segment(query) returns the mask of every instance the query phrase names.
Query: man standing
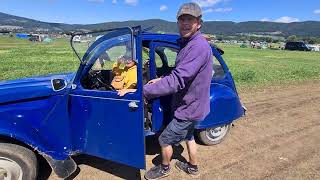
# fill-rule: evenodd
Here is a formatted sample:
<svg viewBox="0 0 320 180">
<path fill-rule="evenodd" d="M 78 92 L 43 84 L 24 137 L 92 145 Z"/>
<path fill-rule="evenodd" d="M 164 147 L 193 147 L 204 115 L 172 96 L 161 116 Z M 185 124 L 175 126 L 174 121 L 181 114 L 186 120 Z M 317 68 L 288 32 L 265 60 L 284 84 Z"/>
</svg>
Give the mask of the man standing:
<svg viewBox="0 0 320 180">
<path fill-rule="evenodd" d="M 162 160 L 161 164 L 152 168 L 146 172 L 145 179 L 158 179 L 167 176 L 171 173 L 170 163 L 173 152 L 172 145 L 178 144 L 182 141 L 186 141 L 187 148 L 189 156 L 189 162 L 186 163 L 177 161 L 175 165 L 178 170 L 183 171 L 190 175 L 195 176 L 199 175 L 197 164 L 197 156 L 196 158 L 197 149 L 193 134 L 196 123 L 204 119 L 210 110 L 210 86 L 213 70 L 212 66 L 213 61 L 211 48 L 206 40 L 201 34 L 200 30 L 202 23 L 201 19 L 202 15 L 201 8 L 195 3 L 185 3 L 180 8 L 177 14 L 179 32 L 181 37 L 178 42 L 181 48 L 177 56 L 175 69 L 172 70 L 171 74 L 162 78 L 151 80 L 148 84 L 144 86 L 144 95 L 147 100 L 171 94 L 175 95 L 174 110 L 174 117 L 159 137 L 159 143 L 161 147 Z"/>
</svg>

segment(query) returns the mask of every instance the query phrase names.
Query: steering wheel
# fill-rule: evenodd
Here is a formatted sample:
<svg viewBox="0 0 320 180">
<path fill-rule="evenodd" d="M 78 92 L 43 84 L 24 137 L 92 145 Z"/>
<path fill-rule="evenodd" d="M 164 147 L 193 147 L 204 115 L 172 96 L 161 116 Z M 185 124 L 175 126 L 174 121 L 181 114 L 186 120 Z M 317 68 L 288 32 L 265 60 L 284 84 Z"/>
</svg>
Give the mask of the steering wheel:
<svg viewBox="0 0 320 180">
<path fill-rule="evenodd" d="M 98 88 L 102 86 L 106 88 L 108 90 L 116 91 L 116 90 L 111 84 L 107 84 L 103 82 L 103 81 L 100 77 L 102 76 L 101 73 L 100 69 L 99 71 L 89 71 L 90 78 L 93 83 L 92 88 Z"/>
</svg>

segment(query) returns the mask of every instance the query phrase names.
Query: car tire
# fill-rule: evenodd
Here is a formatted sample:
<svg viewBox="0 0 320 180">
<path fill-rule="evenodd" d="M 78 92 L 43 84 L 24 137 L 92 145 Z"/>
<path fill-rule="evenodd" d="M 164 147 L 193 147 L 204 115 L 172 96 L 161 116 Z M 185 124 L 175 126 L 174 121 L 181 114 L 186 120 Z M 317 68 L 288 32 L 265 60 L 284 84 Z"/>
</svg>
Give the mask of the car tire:
<svg viewBox="0 0 320 180">
<path fill-rule="evenodd" d="M 203 129 L 198 131 L 198 139 L 205 145 L 215 145 L 221 143 L 224 139 L 228 133 L 230 129 L 231 125 L 232 124 L 228 124 L 224 125 L 216 127 Z"/>
<path fill-rule="evenodd" d="M 35 180 L 37 176 L 37 159 L 35 153 L 29 149 L 26 148 L 18 145 L 6 143 L 0 143 L 0 179 L 9 180 Z"/>
</svg>

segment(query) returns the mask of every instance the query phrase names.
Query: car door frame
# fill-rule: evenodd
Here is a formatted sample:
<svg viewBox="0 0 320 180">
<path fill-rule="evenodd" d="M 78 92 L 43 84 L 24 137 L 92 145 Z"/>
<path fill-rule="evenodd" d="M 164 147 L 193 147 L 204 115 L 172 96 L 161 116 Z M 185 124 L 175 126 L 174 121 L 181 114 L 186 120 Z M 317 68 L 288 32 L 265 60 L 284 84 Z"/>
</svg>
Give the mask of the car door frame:
<svg viewBox="0 0 320 180">
<path fill-rule="evenodd" d="M 177 49 L 178 52 L 180 49 L 180 47 L 176 44 L 169 42 L 153 41 L 151 42 L 150 42 L 149 46 L 150 52 L 149 50 L 150 66 L 150 79 L 154 79 L 156 78 L 156 74 L 157 68 L 155 60 L 155 53 L 156 55 L 155 49 L 160 46 L 165 47 Z M 155 98 L 157 99 L 152 100 L 152 131 L 155 132 L 159 131 L 162 127 L 164 123 L 164 120 L 163 107 L 161 107 L 160 102 L 160 98 Z M 161 58 L 162 63 L 164 64 L 163 59 Z M 166 62 L 167 64 L 169 63 L 167 62 Z"/>
</svg>

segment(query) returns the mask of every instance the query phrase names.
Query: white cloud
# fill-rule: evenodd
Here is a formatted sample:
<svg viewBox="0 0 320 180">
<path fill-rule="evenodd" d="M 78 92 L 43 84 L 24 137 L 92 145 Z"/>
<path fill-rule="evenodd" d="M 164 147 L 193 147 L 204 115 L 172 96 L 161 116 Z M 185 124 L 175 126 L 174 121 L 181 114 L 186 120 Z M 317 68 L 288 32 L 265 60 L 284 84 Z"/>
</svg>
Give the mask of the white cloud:
<svg viewBox="0 0 320 180">
<path fill-rule="evenodd" d="M 216 19 L 212 20 L 208 20 L 211 21 L 225 21 L 220 19 L 219 19 Z"/>
<path fill-rule="evenodd" d="M 220 2 L 225 1 L 223 0 L 191 0 L 196 3 L 201 7 L 211 7 Z"/>
<path fill-rule="evenodd" d="M 208 8 L 210 9 L 203 10 L 203 14 L 210 13 L 212 13 L 214 10 L 212 8 Z"/>
<path fill-rule="evenodd" d="M 203 10 L 203 14 L 215 12 L 222 13 L 224 13 L 232 11 L 232 8 L 216 8 L 218 9 L 208 8 L 210 9 Z"/>
<path fill-rule="evenodd" d="M 270 22 L 271 20 L 268 18 L 264 18 L 259 21 L 265 21 L 263 22 L 268 21 Z"/>
<path fill-rule="evenodd" d="M 125 2 L 126 4 L 134 6 L 138 4 L 138 0 L 125 0 Z"/>
<path fill-rule="evenodd" d="M 112 0 L 112 4 L 117 4 L 117 0 Z"/>
<path fill-rule="evenodd" d="M 103 0 L 87 0 L 90 2 L 99 3 L 103 3 L 105 1 Z"/>
<path fill-rule="evenodd" d="M 281 17 L 277 19 L 273 20 L 269 18 L 263 18 L 259 21 L 267 22 L 265 21 L 269 22 L 273 22 L 288 23 L 301 21 L 297 18 L 290 17 L 286 16 L 282 16 L 284 17 Z"/>
<path fill-rule="evenodd" d="M 286 16 L 282 16 L 284 17 L 281 17 L 275 20 L 275 22 L 288 23 L 294 22 L 298 22 L 300 20 L 297 18 L 290 17 Z"/>
<path fill-rule="evenodd" d="M 314 9 L 314 14 L 320 14 L 320 9 L 316 9 L 315 11 Z"/>
<path fill-rule="evenodd" d="M 165 5 L 161 5 L 160 7 L 160 11 L 164 11 L 168 9 L 169 8 Z"/>
<path fill-rule="evenodd" d="M 225 13 L 223 12 L 228 12 L 232 11 L 232 8 L 218 8 L 213 10 L 216 12 L 220 12 Z"/>
</svg>

